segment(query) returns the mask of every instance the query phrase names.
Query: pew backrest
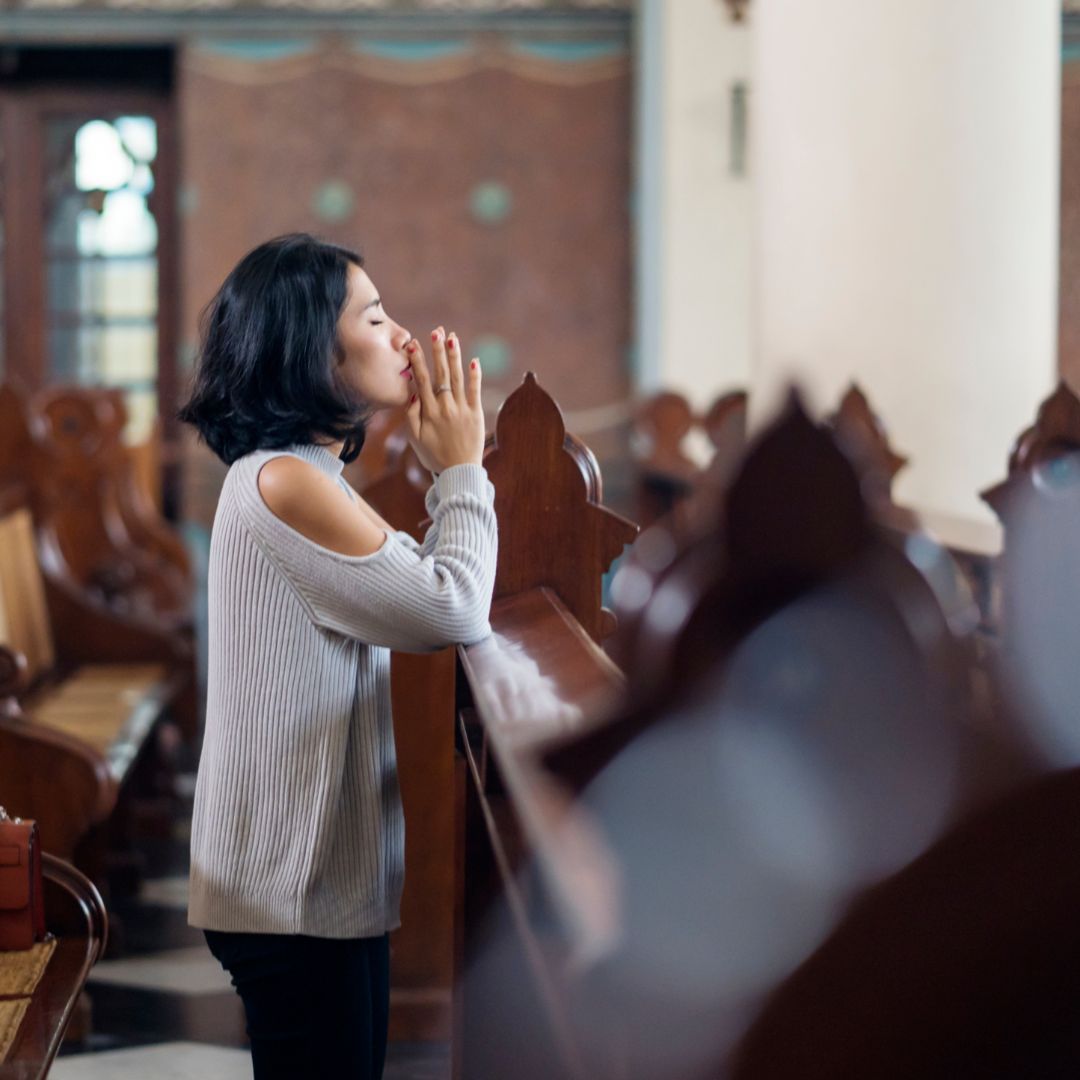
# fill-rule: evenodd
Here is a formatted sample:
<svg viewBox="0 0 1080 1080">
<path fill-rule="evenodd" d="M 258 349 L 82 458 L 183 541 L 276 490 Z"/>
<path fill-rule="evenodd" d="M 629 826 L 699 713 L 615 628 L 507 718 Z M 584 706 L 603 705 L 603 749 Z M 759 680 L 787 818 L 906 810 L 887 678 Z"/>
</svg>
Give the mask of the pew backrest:
<svg viewBox="0 0 1080 1080">
<path fill-rule="evenodd" d="M 26 678 L 32 684 L 44 673 L 54 667 L 56 659 L 44 586 L 38 562 L 34 527 L 31 513 L 18 492 L 8 491 L 0 500 L 0 643 L 23 655 L 27 661 Z"/>
</svg>

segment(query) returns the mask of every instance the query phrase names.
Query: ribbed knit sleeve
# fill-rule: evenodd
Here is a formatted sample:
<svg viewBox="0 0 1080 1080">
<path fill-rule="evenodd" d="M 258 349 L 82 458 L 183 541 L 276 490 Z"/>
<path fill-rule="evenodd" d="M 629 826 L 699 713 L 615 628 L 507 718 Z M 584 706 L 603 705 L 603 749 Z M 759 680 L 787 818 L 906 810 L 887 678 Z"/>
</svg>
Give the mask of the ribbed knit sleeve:
<svg viewBox="0 0 1080 1080">
<path fill-rule="evenodd" d="M 407 532 L 400 530 L 394 533 L 406 546 L 423 557 L 427 556 L 432 554 L 438 539 L 438 526 L 434 523 L 435 513 L 439 500 L 437 484 L 433 483 L 429 488 L 425 496 L 425 504 L 428 516 L 433 522 L 426 532 L 423 541 L 419 542 Z"/>
<path fill-rule="evenodd" d="M 494 510 L 494 489 L 481 465 L 456 465 L 441 472 L 426 500 L 434 521 L 422 545 L 398 533 L 388 533 L 382 547 L 368 556 L 349 556 L 334 552 L 307 538 L 277 517 L 266 505 L 257 487 L 260 467 L 279 452 L 257 452 L 237 463 L 235 499 L 243 521 L 261 550 L 293 588 L 313 622 L 320 627 L 371 644 L 407 652 L 429 652 L 457 643 L 469 644 L 490 635 L 489 617 L 497 554 L 497 531 Z"/>
</svg>

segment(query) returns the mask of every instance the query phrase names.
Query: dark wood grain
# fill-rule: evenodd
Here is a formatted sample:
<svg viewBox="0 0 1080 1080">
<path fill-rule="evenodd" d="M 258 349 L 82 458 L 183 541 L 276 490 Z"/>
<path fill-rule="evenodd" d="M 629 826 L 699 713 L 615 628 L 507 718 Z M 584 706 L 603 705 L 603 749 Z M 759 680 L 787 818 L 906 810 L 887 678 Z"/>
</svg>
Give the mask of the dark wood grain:
<svg viewBox="0 0 1080 1080">
<path fill-rule="evenodd" d="M 559 406 L 539 385 L 534 375 L 528 372 L 521 386 L 505 400 L 498 415 L 493 443 L 483 461 L 495 488 L 500 540 L 495 599 L 542 587 L 551 588 L 595 641 L 603 640 L 614 626 L 601 607 L 601 576 L 637 534 L 637 526 L 594 501 L 603 495 L 595 479 L 590 486 L 589 476 L 600 476 L 594 458 L 580 442 L 569 441 Z"/>
</svg>

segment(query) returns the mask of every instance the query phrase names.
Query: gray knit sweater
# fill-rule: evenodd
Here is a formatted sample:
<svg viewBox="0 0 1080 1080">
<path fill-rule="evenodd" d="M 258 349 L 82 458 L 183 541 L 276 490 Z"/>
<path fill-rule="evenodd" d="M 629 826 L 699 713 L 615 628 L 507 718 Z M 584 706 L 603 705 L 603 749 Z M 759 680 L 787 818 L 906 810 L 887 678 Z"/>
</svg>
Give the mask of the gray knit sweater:
<svg viewBox="0 0 1080 1080">
<path fill-rule="evenodd" d="M 192 822 L 189 921 L 193 926 L 226 931 L 305 934 L 333 938 L 377 935 L 397 927 L 404 872 L 404 825 L 397 778 L 390 696 L 390 649 L 421 653 L 486 637 L 497 555 L 494 489 L 481 465 L 455 465 L 441 473 L 425 498 L 433 523 L 420 546 L 405 532 L 390 533 L 377 553 L 360 557 L 337 554 L 307 539 L 271 513 L 257 489 L 258 472 L 266 461 L 285 452 L 304 459 L 333 477 L 355 497 L 341 473 L 344 464 L 323 447 L 309 445 L 254 452 L 233 463 L 224 482 L 212 530 L 209 569 L 209 658 L 206 720 Z"/>
</svg>

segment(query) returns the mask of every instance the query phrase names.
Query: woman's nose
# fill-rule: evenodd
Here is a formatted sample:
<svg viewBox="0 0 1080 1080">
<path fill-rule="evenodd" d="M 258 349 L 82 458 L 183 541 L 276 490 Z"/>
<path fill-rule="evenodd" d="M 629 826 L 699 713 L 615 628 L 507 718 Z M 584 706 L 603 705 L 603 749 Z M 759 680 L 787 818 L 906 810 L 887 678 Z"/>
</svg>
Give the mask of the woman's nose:
<svg viewBox="0 0 1080 1080">
<path fill-rule="evenodd" d="M 400 349 L 404 347 L 412 337 L 411 333 L 405 328 L 396 323 L 395 340 L 395 348 Z"/>
</svg>

